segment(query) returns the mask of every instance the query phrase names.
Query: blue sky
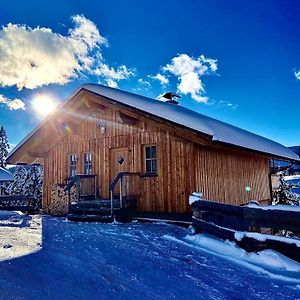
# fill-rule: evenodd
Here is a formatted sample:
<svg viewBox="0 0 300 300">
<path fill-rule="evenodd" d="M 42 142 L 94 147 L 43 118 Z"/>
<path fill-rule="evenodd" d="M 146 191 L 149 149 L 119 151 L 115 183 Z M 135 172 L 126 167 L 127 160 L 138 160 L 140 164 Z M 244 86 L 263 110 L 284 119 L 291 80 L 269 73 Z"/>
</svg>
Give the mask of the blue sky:
<svg viewBox="0 0 300 300">
<path fill-rule="evenodd" d="M 300 124 L 299 119 L 300 97 L 300 73 L 296 76 L 300 68 L 300 1 L 232 1 L 123 1 L 114 1 L 4 1 L 0 1 L 0 20 L 2 28 L 0 34 L 0 122 L 7 130 L 10 143 L 16 144 L 41 121 L 41 116 L 32 106 L 32 101 L 44 93 L 61 102 L 82 83 L 91 82 L 107 84 L 155 98 L 165 91 L 178 91 L 182 97 L 180 104 L 205 114 L 275 140 L 288 146 L 300 144 Z"/>
</svg>

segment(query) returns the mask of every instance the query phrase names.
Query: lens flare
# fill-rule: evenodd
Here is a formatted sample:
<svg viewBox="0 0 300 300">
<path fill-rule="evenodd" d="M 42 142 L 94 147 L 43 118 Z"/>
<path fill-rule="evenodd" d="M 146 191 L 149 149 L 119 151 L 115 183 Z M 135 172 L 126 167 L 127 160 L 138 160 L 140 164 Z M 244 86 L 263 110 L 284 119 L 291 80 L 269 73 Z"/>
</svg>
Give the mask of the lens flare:
<svg viewBox="0 0 300 300">
<path fill-rule="evenodd" d="M 49 95 L 45 94 L 38 94 L 40 95 L 36 95 L 31 102 L 33 110 L 36 112 L 39 117 L 43 118 L 45 117 L 55 109 L 58 104 L 58 101 L 53 97 Z"/>
</svg>

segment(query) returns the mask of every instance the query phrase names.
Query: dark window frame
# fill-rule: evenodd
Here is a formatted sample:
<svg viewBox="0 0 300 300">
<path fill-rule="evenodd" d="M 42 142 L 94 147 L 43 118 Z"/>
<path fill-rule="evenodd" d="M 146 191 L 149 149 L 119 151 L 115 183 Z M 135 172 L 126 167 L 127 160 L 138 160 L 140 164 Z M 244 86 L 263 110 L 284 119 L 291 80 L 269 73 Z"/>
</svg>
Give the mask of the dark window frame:
<svg viewBox="0 0 300 300">
<path fill-rule="evenodd" d="M 158 164 L 157 149 L 157 145 L 155 144 L 151 144 L 147 145 L 144 145 L 143 148 L 143 159 L 144 171 L 145 175 L 157 175 L 158 171 Z"/>
</svg>

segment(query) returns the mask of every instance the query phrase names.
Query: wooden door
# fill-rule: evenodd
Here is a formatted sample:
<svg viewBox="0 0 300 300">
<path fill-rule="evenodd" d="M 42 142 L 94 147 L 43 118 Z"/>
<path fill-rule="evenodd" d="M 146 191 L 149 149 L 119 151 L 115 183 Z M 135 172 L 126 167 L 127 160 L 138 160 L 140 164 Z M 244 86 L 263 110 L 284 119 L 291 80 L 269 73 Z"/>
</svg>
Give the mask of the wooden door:
<svg viewBox="0 0 300 300">
<path fill-rule="evenodd" d="M 113 181 L 120 172 L 127 172 L 131 170 L 129 170 L 128 153 L 128 148 L 113 148 L 115 149 L 110 149 L 110 183 Z M 115 187 L 114 191 L 114 195 L 119 195 L 120 193 L 120 186 L 119 184 Z M 124 190 L 126 188 L 125 179 L 124 179 L 123 193 L 126 193 L 126 190 Z"/>
</svg>

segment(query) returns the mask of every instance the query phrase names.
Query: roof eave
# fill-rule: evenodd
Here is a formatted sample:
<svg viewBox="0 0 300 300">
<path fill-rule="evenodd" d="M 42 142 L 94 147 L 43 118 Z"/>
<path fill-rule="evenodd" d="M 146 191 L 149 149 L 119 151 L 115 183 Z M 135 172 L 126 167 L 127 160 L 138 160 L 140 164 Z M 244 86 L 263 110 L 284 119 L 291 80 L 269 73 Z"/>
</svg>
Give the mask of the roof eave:
<svg viewBox="0 0 300 300">
<path fill-rule="evenodd" d="M 254 153 L 272 158 L 281 160 L 295 163 L 299 163 L 300 161 L 300 156 L 297 160 L 297 158 L 292 158 L 284 156 L 277 155 L 275 154 L 257 150 L 256 149 L 248 148 L 237 145 L 232 144 L 221 141 L 215 140 L 213 140 L 213 143 L 223 145 L 228 147 L 229 146 L 233 148 L 245 151 Z"/>
</svg>

